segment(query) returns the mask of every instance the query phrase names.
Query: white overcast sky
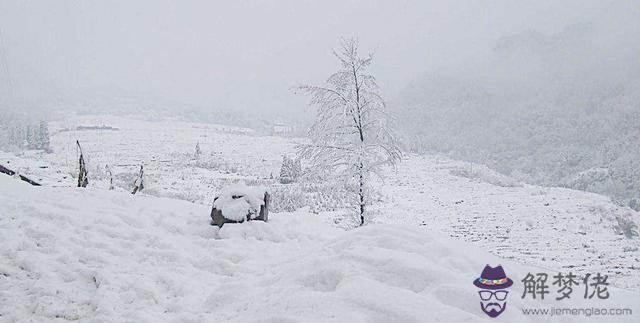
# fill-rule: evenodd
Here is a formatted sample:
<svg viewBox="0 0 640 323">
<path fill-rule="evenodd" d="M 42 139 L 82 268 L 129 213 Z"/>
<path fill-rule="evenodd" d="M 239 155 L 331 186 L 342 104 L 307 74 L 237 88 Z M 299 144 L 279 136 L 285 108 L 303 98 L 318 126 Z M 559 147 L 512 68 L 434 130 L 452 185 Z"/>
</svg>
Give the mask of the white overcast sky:
<svg viewBox="0 0 640 323">
<path fill-rule="evenodd" d="M 431 69 L 453 65 L 484 55 L 499 37 L 527 30 L 534 30 L 551 33 L 571 24 L 589 21 L 608 10 L 613 0 L 546 0 L 524 1 L 503 0 L 465 1 L 454 0 L 434 1 L 361 1 L 337 0 L 312 1 L 298 0 L 175 1 L 159 0 L 93 1 L 0 0 L 0 27 L 3 35 L 2 52 L 9 75 L 0 78 L 0 88 L 12 86 L 13 96 L 49 95 L 60 98 L 71 92 L 81 92 L 88 88 L 107 87 L 141 92 L 185 102 L 237 109 L 262 109 L 276 111 L 290 111 L 307 101 L 295 97 L 289 89 L 296 84 L 322 82 L 337 66 L 330 49 L 337 46 L 340 37 L 358 36 L 362 48 L 375 53 L 374 70 L 386 96 L 393 97 L 410 82 Z"/>
</svg>

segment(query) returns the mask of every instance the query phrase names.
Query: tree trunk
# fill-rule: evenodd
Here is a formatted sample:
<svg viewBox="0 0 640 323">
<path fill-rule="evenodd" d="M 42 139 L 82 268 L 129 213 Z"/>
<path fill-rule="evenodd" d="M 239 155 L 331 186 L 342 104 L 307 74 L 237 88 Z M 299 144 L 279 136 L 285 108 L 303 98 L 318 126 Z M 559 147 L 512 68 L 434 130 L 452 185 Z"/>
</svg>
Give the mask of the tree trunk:
<svg viewBox="0 0 640 323">
<path fill-rule="evenodd" d="M 364 224 L 365 201 L 364 192 L 364 176 L 363 172 L 362 165 L 360 166 L 359 175 L 359 195 L 360 213 L 360 217 L 361 223 L 360 221 L 360 226 L 363 226 Z"/>
<path fill-rule="evenodd" d="M 138 177 L 134 182 L 134 188 L 132 192 L 132 194 L 135 194 L 140 191 L 144 188 L 144 182 L 143 176 L 144 172 L 143 169 L 143 165 L 141 165 Z"/>
</svg>

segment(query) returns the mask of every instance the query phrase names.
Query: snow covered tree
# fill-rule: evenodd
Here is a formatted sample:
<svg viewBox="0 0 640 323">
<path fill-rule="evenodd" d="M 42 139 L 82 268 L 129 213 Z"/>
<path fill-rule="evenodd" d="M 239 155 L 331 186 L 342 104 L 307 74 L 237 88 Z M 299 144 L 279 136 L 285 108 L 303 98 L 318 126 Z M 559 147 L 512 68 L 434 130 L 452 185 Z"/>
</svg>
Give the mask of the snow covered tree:
<svg viewBox="0 0 640 323">
<path fill-rule="evenodd" d="M 20 131 L 19 127 L 15 124 L 9 124 L 8 133 L 8 145 L 10 145 L 16 147 L 21 147 L 22 145 L 22 140 Z"/>
<path fill-rule="evenodd" d="M 45 121 L 41 121 L 39 125 L 38 138 L 39 138 L 38 143 L 38 148 L 43 150 L 48 153 L 50 153 L 51 152 L 50 143 L 49 131 L 48 130 L 47 124 Z"/>
<path fill-rule="evenodd" d="M 36 132 L 37 129 L 33 128 L 30 124 L 26 127 L 25 138 L 25 143 L 26 143 L 25 147 L 28 149 L 37 149 L 39 139 Z"/>
<path fill-rule="evenodd" d="M 299 174 L 296 170 L 296 166 L 295 161 L 286 155 L 284 154 L 279 177 L 279 182 L 283 184 L 288 184 L 296 181 Z"/>
<path fill-rule="evenodd" d="M 288 184 L 292 182 L 294 182 L 293 181 L 290 175 L 291 171 L 291 160 L 286 154 L 285 156 L 284 154 L 279 177 L 279 182 L 283 184 Z"/>
<path fill-rule="evenodd" d="M 385 104 L 378 91 L 378 87 L 374 76 L 366 72 L 372 61 L 371 55 L 361 57 L 358 53 L 358 43 L 355 39 L 343 40 L 341 50 L 334 53 L 340 63 L 340 69 L 329 77 L 325 86 L 304 86 L 300 88 L 311 96 L 311 104 L 317 107 L 317 116 L 308 133 L 310 144 L 299 145 L 298 149 L 301 157 L 308 159 L 310 163 L 309 170 L 321 176 L 333 175 L 347 180 L 354 185 L 360 220 L 360 226 L 364 224 L 368 190 L 368 182 L 372 174 L 380 175 L 379 170 L 382 165 L 394 165 L 401 159 L 401 152 L 394 137 L 388 127 L 388 116 L 385 110 Z"/>
<path fill-rule="evenodd" d="M 301 162 L 300 158 L 296 158 L 296 159 L 292 161 L 292 169 L 291 171 L 294 181 L 297 181 L 298 179 L 302 174 Z"/>
<path fill-rule="evenodd" d="M 196 160 L 199 159 L 202 153 L 199 143 L 198 141 L 195 147 L 194 156 Z"/>
</svg>

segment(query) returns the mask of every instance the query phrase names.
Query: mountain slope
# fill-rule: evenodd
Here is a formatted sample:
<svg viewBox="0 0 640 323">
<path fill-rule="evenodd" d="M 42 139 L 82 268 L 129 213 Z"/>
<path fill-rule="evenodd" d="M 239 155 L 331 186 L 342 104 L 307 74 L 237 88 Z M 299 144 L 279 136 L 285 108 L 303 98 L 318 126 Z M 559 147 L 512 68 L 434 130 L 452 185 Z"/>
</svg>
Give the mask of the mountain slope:
<svg viewBox="0 0 640 323">
<path fill-rule="evenodd" d="M 523 184 L 482 166 L 453 160 L 444 156 L 432 155 L 428 156 L 409 156 L 398 166 L 397 171 L 387 177 L 386 185 L 382 188 L 386 203 L 379 205 L 380 213 L 377 220 L 382 223 L 406 224 L 412 226 L 425 226 L 432 230 L 463 240 L 500 257 L 555 270 L 569 270 L 581 274 L 598 271 L 610 275 L 612 283 L 619 287 L 637 289 L 640 285 L 640 240 L 637 235 L 640 213 L 613 203 L 610 198 L 596 194 L 562 188 L 545 187 Z"/>
</svg>

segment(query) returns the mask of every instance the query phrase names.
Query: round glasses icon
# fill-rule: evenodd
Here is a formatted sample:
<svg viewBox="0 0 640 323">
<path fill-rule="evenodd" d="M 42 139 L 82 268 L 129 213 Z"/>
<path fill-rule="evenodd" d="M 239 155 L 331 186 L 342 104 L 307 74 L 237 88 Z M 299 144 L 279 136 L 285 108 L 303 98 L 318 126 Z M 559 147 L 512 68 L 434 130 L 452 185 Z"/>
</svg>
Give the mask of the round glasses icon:
<svg viewBox="0 0 640 323">
<path fill-rule="evenodd" d="M 496 298 L 497 300 L 502 301 L 506 299 L 508 294 L 508 291 L 501 290 L 495 291 L 490 291 L 484 290 L 478 292 L 480 296 L 481 300 L 486 301 L 490 300 L 492 296 Z"/>
</svg>

